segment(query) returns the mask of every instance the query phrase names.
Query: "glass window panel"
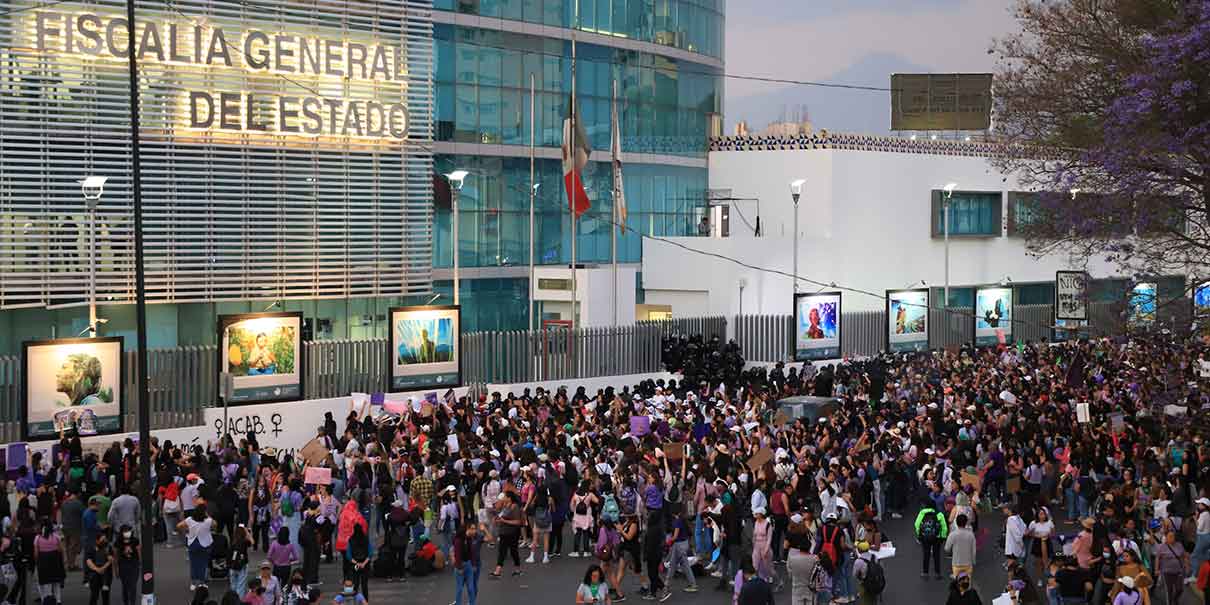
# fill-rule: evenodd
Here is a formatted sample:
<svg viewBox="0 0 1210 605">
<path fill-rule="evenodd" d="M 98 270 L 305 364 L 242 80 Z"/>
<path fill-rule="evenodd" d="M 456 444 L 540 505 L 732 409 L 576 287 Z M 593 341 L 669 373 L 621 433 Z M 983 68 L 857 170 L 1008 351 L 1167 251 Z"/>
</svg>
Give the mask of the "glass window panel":
<svg viewBox="0 0 1210 605">
<path fill-rule="evenodd" d="M 501 89 L 493 87 L 480 86 L 479 91 L 479 127 L 481 135 L 481 142 L 491 144 L 499 144 L 501 140 L 501 102 Z"/>
<path fill-rule="evenodd" d="M 478 0 L 479 6 L 477 13 L 483 16 L 498 17 L 500 16 L 500 6 L 501 0 Z"/>
<path fill-rule="evenodd" d="M 478 87 L 469 84 L 465 85 L 456 85 L 457 108 L 456 106 L 455 140 L 461 142 L 478 142 L 478 100 L 477 95 Z"/>
<path fill-rule="evenodd" d="M 501 84 L 507 87 L 522 88 L 529 89 L 529 78 L 524 71 L 522 53 L 514 50 L 503 50 L 501 53 Z"/>
<path fill-rule="evenodd" d="M 535 23 L 543 23 L 542 4 L 542 0 L 523 0 L 523 19 L 528 22 Z"/>
<path fill-rule="evenodd" d="M 529 138 L 529 130 L 522 131 L 522 126 L 527 120 L 529 112 L 528 103 L 522 103 L 523 98 L 528 100 L 528 92 L 523 96 L 519 90 L 505 90 L 500 92 L 500 135 L 503 143 L 515 145 L 528 144 Z"/>
<path fill-rule="evenodd" d="M 524 16 L 523 5 L 523 0 L 499 0 L 500 6 L 500 16 L 506 19 L 517 20 L 522 20 Z"/>
<path fill-rule="evenodd" d="M 479 54 L 479 81 L 482 86 L 499 86 L 502 80 L 501 73 L 504 51 L 499 48 L 486 46 L 480 47 Z"/>
<path fill-rule="evenodd" d="M 596 4 L 596 19 L 595 28 L 599 33 L 608 34 L 613 32 L 611 20 L 611 15 L 612 5 L 615 0 L 595 0 Z"/>
</svg>

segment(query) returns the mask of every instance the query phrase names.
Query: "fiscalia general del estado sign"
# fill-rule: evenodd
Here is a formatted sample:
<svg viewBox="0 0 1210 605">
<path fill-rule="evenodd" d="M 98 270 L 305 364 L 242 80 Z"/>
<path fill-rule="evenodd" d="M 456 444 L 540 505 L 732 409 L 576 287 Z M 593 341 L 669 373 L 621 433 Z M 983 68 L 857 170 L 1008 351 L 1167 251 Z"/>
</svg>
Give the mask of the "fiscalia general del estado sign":
<svg viewBox="0 0 1210 605">
<path fill-rule="evenodd" d="M 377 83 L 380 88 L 405 87 L 408 79 L 405 50 L 396 45 L 251 29 L 234 32 L 220 25 L 192 21 L 180 22 L 149 19 L 136 21 L 134 50 L 140 62 L 192 68 L 241 70 L 248 75 L 277 75 L 291 82 L 350 82 Z M 268 94 L 245 90 L 186 90 L 180 124 L 190 129 L 292 135 L 406 139 L 409 115 L 403 102 L 361 98 L 334 98 L 317 93 L 316 88 L 299 83 L 296 94 Z M 34 48 L 41 53 L 77 56 L 86 59 L 127 61 L 131 51 L 126 18 L 92 13 L 46 12 L 36 12 L 32 17 Z"/>
</svg>

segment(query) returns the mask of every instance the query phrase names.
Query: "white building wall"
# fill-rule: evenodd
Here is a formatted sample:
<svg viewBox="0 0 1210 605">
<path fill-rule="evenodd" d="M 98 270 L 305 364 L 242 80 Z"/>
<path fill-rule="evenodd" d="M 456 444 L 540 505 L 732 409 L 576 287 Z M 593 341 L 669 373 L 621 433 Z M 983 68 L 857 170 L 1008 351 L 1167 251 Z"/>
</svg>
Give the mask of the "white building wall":
<svg viewBox="0 0 1210 605">
<path fill-rule="evenodd" d="M 788 183 L 799 178 L 807 179 L 800 201 L 799 275 L 825 285 L 800 282 L 800 291 L 831 289 L 828 284 L 867 290 L 875 296 L 845 291 L 843 304 L 846 311 L 883 309 L 885 289 L 900 289 L 924 280 L 929 286 L 941 287 L 945 279 L 944 242 L 930 235 L 931 191 L 954 181 L 960 191 L 1001 191 L 1002 237 L 950 239 L 950 285 L 961 286 L 995 283 L 1007 276 L 1015 283 L 1053 281 L 1055 270 L 1075 268 L 1066 256 L 1037 258 L 1026 253 L 1023 239 L 1003 236 L 1008 216 L 1006 192 L 1020 190 L 1016 178 L 999 173 L 985 158 L 885 152 L 817 149 L 811 150 L 711 152 L 709 159 L 711 189 L 729 189 L 733 198 L 759 198 L 763 237 L 757 239 L 732 212 L 731 238 L 676 238 L 677 242 L 694 249 L 715 253 L 758 267 L 792 272 L 793 208 Z M 675 300 L 670 291 L 708 291 L 706 314 L 734 315 L 740 311 L 739 282 L 744 279 L 743 310 L 745 314 L 790 314 L 793 288 L 790 277 L 751 269 L 721 259 L 700 255 L 657 240 L 643 239 L 643 284 L 650 302 L 653 289 L 667 300 Z M 1110 266 L 1098 261 L 1086 268 L 1096 277 L 1111 275 Z M 750 202 L 732 202 L 753 222 L 756 205 Z M 699 308 L 681 310 L 673 303 L 674 316 L 698 315 Z"/>
</svg>

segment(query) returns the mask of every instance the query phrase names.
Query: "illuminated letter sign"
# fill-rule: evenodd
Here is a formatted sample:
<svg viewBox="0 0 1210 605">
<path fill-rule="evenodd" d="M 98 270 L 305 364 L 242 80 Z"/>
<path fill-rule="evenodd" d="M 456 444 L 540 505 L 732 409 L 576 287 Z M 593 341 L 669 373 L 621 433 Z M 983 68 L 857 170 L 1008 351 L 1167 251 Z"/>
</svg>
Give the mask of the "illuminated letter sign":
<svg viewBox="0 0 1210 605">
<path fill-rule="evenodd" d="M 162 15 L 139 21 L 133 50 L 140 62 L 166 74 L 188 71 L 214 75 L 210 78 L 180 79 L 184 81 L 221 81 L 212 88 L 199 89 L 191 84 L 182 85 L 177 114 L 166 127 L 203 133 L 279 136 L 303 136 L 400 142 L 408 137 L 409 117 L 404 91 L 408 80 L 406 52 L 401 47 L 384 43 L 366 34 L 364 40 L 343 32 L 332 37 L 263 30 L 211 21 L 196 22 L 183 16 L 165 21 Z M 124 17 L 94 13 L 75 14 L 46 11 L 29 15 L 30 45 L 39 53 L 90 61 L 125 61 L 132 50 Z M 232 88 L 234 81 L 243 81 L 243 87 Z M 280 94 L 266 89 L 284 89 Z M 292 84 L 284 87 L 274 80 Z"/>
</svg>

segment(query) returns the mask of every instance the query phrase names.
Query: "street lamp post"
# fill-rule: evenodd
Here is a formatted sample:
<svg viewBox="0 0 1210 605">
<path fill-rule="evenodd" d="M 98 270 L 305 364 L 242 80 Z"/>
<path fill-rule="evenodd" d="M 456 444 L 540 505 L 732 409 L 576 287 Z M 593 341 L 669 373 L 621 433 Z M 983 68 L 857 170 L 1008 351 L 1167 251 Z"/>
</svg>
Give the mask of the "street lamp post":
<svg viewBox="0 0 1210 605">
<path fill-rule="evenodd" d="M 96 304 L 96 213 L 99 201 L 103 193 L 103 188 L 108 178 L 103 176 L 89 176 L 80 181 L 81 189 L 89 215 L 89 313 L 87 333 L 90 338 L 96 337 L 98 322 Z"/>
<path fill-rule="evenodd" d="M 453 274 L 453 297 L 455 306 L 460 304 L 459 287 L 460 278 L 459 265 L 459 199 L 464 180 L 469 173 L 465 170 L 456 170 L 446 175 L 451 184 L 452 194 L 452 206 L 451 210 L 452 228 Z"/>
<path fill-rule="evenodd" d="M 943 309 L 948 308 L 949 301 L 950 267 L 950 250 L 949 237 L 950 215 L 950 203 L 956 184 L 951 182 L 945 185 L 943 189 L 945 193 L 942 199 L 943 213 L 944 247 L 944 278 Z"/>
<path fill-rule="evenodd" d="M 794 207 L 793 230 L 794 228 L 793 247 L 793 262 L 792 266 L 793 278 L 793 292 L 797 294 L 798 286 L 798 252 L 799 230 L 799 220 L 798 216 L 799 204 L 802 188 L 806 181 L 805 179 L 798 179 L 790 183 L 790 189 Z"/>
</svg>

